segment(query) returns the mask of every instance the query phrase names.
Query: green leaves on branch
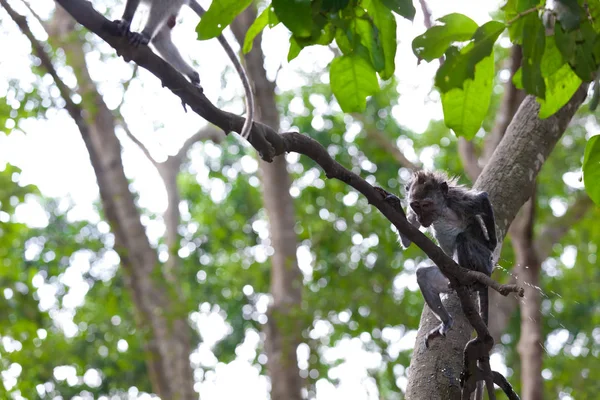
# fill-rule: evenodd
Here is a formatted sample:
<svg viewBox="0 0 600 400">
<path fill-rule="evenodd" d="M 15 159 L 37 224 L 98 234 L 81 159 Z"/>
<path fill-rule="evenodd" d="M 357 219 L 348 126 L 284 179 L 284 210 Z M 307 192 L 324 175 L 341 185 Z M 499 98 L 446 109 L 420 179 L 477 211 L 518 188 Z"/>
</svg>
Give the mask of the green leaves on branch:
<svg viewBox="0 0 600 400">
<path fill-rule="evenodd" d="M 338 66 L 348 64 L 352 60 L 352 66 L 363 72 L 358 76 L 363 76 L 369 70 L 369 83 L 373 76 L 377 83 L 377 73 L 382 80 L 390 79 L 395 71 L 395 58 L 397 46 L 397 26 L 394 13 L 412 20 L 415 14 L 415 8 L 410 0 L 272 0 L 248 30 L 243 47 L 244 54 L 251 51 L 254 40 L 266 26 L 274 26 L 282 22 L 291 32 L 288 62 L 299 55 L 303 48 L 314 45 L 328 45 L 335 41 L 342 54 L 351 57 L 338 63 L 330 72 L 332 81 L 346 81 L 349 75 L 357 71 L 342 71 Z M 367 98 L 357 100 L 357 96 L 366 96 L 366 93 L 374 93 L 378 90 L 369 85 L 367 90 L 363 90 L 363 85 L 359 82 L 342 88 L 332 85 L 334 93 L 344 112 L 363 111 Z M 220 14 L 228 15 L 235 10 L 230 1 L 226 1 L 220 7 Z M 210 23 L 211 26 L 217 26 L 221 29 L 231 22 L 232 18 L 221 18 Z M 200 23 L 198 31 L 203 33 L 202 38 L 207 38 L 209 29 Z M 342 76 L 336 77 L 336 71 L 341 71 Z M 352 87 L 357 91 L 349 92 Z M 359 62 L 357 56 L 364 60 Z M 218 31 L 213 28 L 212 33 Z"/>
<path fill-rule="evenodd" d="M 533 94 L 538 97 L 543 99 L 545 96 L 545 84 L 541 72 L 541 62 L 544 54 L 545 42 L 545 36 L 544 27 L 540 19 L 535 14 L 530 14 L 524 17 L 525 23 L 523 30 L 523 48 L 522 77 L 524 90 L 528 93 Z"/>
<path fill-rule="evenodd" d="M 244 39 L 243 52 L 246 53 L 251 52 L 254 40 L 258 35 L 268 24 L 271 28 L 279 23 L 279 21 L 277 17 L 273 11 L 271 7 L 266 7 L 263 11 L 257 18 L 249 28 Z"/>
<path fill-rule="evenodd" d="M 473 138 L 479 129 L 487 113 L 490 104 L 494 74 L 494 58 L 493 52 L 476 65 L 474 79 L 465 81 L 463 88 L 455 88 L 441 95 L 445 124 L 455 132 L 458 136 L 462 136 L 469 140 Z"/>
<path fill-rule="evenodd" d="M 332 91 L 336 96 L 341 108 L 346 112 L 358 112 L 364 110 L 366 106 L 366 97 L 375 94 L 379 89 L 379 85 L 375 71 L 370 63 L 364 58 L 357 55 L 344 55 L 333 60 L 330 69 L 330 79 Z"/>
<path fill-rule="evenodd" d="M 441 92 L 445 123 L 458 135 L 471 139 L 479 129 L 488 110 L 490 102 L 494 72 L 493 46 L 499 36 L 505 29 L 505 24 L 495 21 L 489 21 L 480 27 L 471 19 L 461 14 L 450 14 L 438 20 L 443 24 L 431 28 L 413 41 L 413 52 L 421 59 L 429 61 L 445 56 L 445 60 L 436 73 L 435 83 Z M 468 42 L 460 48 L 457 43 Z"/>
<path fill-rule="evenodd" d="M 439 19 L 442 25 L 434 26 L 421 35 L 416 37 L 412 43 L 413 53 L 420 59 L 426 60 L 428 62 L 441 57 L 453 42 L 463 42 L 471 39 L 478 26 L 473 20 L 466 16 L 458 13 L 453 13 L 445 16 Z"/>
<path fill-rule="evenodd" d="M 454 88 L 462 88 L 467 79 L 473 79 L 475 74 L 475 67 L 479 62 L 492 53 L 494 43 L 505 28 L 505 24 L 495 21 L 490 21 L 477 29 L 473 35 L 471 43 L 460 52 L 457 47 L 451 46 L 446 52 L 446 60 L 436 73 L 435 82 L 436 86 L 444 93 L 449 91 Z"/>
<path fill-rule="evenodd" d="M 598 205 L 600 205 L 600 136 L 596 135 L 589 139 L 585 149 L 583 165 L 583 178 L 586 191 L 592 200 Z"/>
<path fill-rule="evenodd" d="M 201 20 L 196 29 L 200 41 L 217 37 L 233 20 L 240 13 L 251 3 L 251 0 L 221 0 L 217 1 L 213 1 L 211 5 Z"/>
</svg>

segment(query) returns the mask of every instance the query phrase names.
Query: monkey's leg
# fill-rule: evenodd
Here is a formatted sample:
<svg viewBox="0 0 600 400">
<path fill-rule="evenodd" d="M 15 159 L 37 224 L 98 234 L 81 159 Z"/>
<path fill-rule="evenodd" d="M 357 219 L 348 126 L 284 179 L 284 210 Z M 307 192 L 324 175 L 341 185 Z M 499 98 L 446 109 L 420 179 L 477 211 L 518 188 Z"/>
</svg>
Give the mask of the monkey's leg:
<svg viewBox="0 0 600 400">
<path fill-rule="evenodd" d="M 167 25 L 163 25 L 152 40 L 152 43 L 161 56 L 180 72 L 188 77 L 194 85 L 199 86 L 200 82 L 199 74 L 187 63 L 184 60 L 171 38 L 171 28 Z"/>
<path fill-rule="evenodd" d="M 420 267 L 416 272 L 417 280 L 425 301 L 437 318 L 441 321 L 440 325 L 429 332 L 425 339 L 425 345 L 428 349 L 430 340 L 439 336 L 445 336 L 447 332 L 453 326 L 453 320 L 441 302 L 440 294 L 450 292 L 449 281 L 442 273 L 437 266 Z"/>
<path fill-rule="evenodd" d="M 127 0 L 126 3 L 124 13 L 122 19 L 114 21 L 117 27 L 117 31 L 120 36 L 127 36 L 130 32 L 130 26 L 136 10 L 141 0 Z"/>
<path fill-rule="evenodd" d="M 161 56 L 171 64 L 177 70 L 189 78 L 193 84 L 199 87 L 200 85 L 200 75 L 187 63 L 183 59 L 175 44 L 171 38 L 171 28 L 164 24 L 163 26 L 152 40 L 152 43 Z"/>
</svg>

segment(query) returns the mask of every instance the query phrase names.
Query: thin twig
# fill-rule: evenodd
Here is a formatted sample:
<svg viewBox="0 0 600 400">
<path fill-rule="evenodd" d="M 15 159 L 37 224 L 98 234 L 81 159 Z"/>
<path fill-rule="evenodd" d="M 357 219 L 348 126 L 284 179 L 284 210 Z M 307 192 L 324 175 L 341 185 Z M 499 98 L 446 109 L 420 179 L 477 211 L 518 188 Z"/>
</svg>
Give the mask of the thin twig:
<svg viewBox="0 0 600 400">
<path fill-rule="evenodd" d="M 519 19 L 529 14 L 534 12 L 539 11 L 545 8 L 545 4 L 541 4 L 539 5 L 524 11 L 517 13 L 517 15 L 510 20 L 506 22 L 506 25 L 509 26 L 511 25 Z"/>
</svg>

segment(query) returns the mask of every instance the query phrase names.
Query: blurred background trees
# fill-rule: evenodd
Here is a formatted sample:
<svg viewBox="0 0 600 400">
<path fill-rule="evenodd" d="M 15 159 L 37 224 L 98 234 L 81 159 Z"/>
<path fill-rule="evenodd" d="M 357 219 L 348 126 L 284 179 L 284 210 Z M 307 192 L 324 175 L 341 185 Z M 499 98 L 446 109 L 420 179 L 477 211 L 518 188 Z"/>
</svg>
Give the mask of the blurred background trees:
<svg viewBox="0 0 600 400">
<path fill-rule="evenodd" d="M 293 154 L 269 164 L 259 161 L 254 151 L 232 135 L 226 137 L 183 109 L 177 100 L 155 77 L 116 57 L 113 50 L 77 24 L 54 3 L 2 1 L 0 27 L 4 51 L 0 58 L 0 219 L 0 286 L 4 304 L 0 309 L 0 398 L 148 398 L 152 393 L 165 399 L 190 398 L 221 399 L 238 397 L 284 399 L 316 398 L 403 399 L 423 303 L 413 272 L 427 259 L 415 245 L 401 252 L 389 223 L 357 193 L 339 181 L 329 181 L 310 159 Z M 599 213 L 583 191 L 580 171 L 586 140 L 598 131 L 596 116 L 583 106 L 539 174 L 534 196 L 515 218 L 493 277 L 500 281 L 515 280 L 527 288 L 524 299 L 491 297 L 491 329 L 497 341 L 492 365 L 506 374 L 523 398 L 593 399 L 600 388 L 600 371 L 593 368 L 600 351 L 600 273 L 596 267 Z M 252 51 L 244 56 L 257 96 L 258 119 L 280 130 L 296 129 L 320 142 L 336 160 L 371 182 L 403 195 L 403 184 L 415 168 L 444 169 L 470 185 L 480 171 L 524 96 L 510 82 L 520 52 L 501 40 L 495 47 L 496 72 L 491 106 L 483 125 L 472 141 L 458 140 L 442 121 L 438 93 L 432 89 L 433 68 L 411 66 L 417 59 L 399 50 L 396 73 L 368 103 L 365 113 L 343 114 L 332 93 L 326 68 L 334 53 L 326 48 L 306 50 L 287 66 L 276 29 L 257 36 Z M 197 64 L 206 93 L 220 106 L 240 113 L 242 89 L 215 42 L 195 42 L 188 32 L 195 20 L 184 11 L 176 39 Z M 252 6 L 234 21 L 229 39 L 240 42 L 257 13 Z M 94 8 L 114 17 L 121 12 L 121 3 L 94 1 Z M 400 48 L 410 48 L 410 23 L 403 21 Z M 415 33 L 430 19 L 417 7 Z"/>
</svg>

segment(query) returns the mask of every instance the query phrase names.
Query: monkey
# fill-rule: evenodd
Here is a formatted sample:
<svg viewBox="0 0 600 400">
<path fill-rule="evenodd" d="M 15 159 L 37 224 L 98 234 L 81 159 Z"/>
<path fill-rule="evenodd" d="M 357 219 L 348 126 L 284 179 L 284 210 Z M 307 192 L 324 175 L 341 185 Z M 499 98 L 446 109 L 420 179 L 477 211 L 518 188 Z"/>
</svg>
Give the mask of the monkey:
<svg viewBox="0 0 600 400">
<path fill-rule="evenodd" d="M 201 90 L 199 74 L 184 60 L 171 38 L 171 29 L 176 25 L 176 18 L 182 6 L 186 4 L 201 18 L 206 12 L 196 0 L 126 0 L 125 10 L 121 19 L 114 21 L 116 25 L 116 33 L 120 36 L 127 36 L 130 43 L 135 46 L 152 44 L 163 58 L 181 73 L 189 78 L 191 82 Z M 217 38 L 227 54 L 241 79 L 245 92 L 247 117 L 240 134 L 243 138 L 248 139 L 252 127 L 254 115 L 254 98 L 246 72 L 225 38 L 220 34 Z M 129 31 L 135 13 L 141 1 L 147 4 L 150 8 L 148 20 L 141 33 Z"/>
<path fill-rule="evenodd" d="M 494 212 L 488 194 L 458 185 L 456 179 L 451 179 L 441 172 L 416 171 L 406 187 L 408 202 L 407 219 L 413 226 L 431 228 L 433 235 L 444 252 L 462 267 L 491 275 L 493 267 L 492 259 L 497 243 Z M 440 294 L 451 292 L 450 283 L 436 265 L 417 268 L 416 272 L 418 284 L 427 304 L 441 323 L 427 334 L 424 345 L 428 348 L 432 338 L 446 335 L 453 325 L 453 320 L 441 302 Z M 488 325 L 488 287 L 482 284 L 476 284 L 471 288 L 478 293 L 480 314 L 485 324 Z M 400 198 L 389 193 L 384 199 L 397 209 L 400 205 Z M 403 248 L 407 248 L 412 242 L 401 234 L 399 238 Z"/>
</svg>

